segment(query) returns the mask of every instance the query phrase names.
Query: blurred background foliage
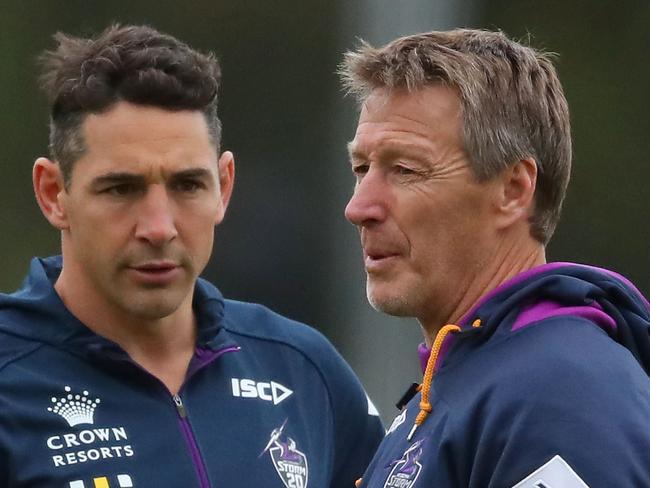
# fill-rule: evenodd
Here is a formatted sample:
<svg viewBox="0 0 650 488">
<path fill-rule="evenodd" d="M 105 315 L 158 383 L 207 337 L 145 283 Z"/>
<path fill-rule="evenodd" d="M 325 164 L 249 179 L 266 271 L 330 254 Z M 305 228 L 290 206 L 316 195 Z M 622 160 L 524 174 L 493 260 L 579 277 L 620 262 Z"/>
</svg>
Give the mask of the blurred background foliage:
<svg viewBox="0 0 650 488">
<path fill-rule="evenodd" d="M 0 126 L 2 130 L 0 189 L 2 196 L 0 254 L 2 258 L 1 291 L 17 288 L 32 256 L 58 253 L 59 239 L 40 214 L 31 191 L 31 166 L 36 157 L 47 154 L 47 104 L 37 88 L 36 56 L 53 45 L 51 37 L 57 30 L 84 36 L 98 32 L 112 22 L 145 23 L 181 38 L 194 47 L 218 54 L 223 70 L 220 111 L 224 127 L 224 147 L 235 152 L 237 167 L 236 189 L 226 222 L 218 228 L 214 258 L 205 273 L 229 297 L 262 303 L 286 315 L 316 326 L 334 342 L 358 373 L 386 420 L 395 415 L 393 404 L 408 383 L 419 379 L 415 348 L 422 336 L 414 321 L 387 318 L 371 310 L 365 302 L 364 278 L 355 230 L 343 219 L 343 209 L 353 187 L 344 145 L 354 134 L 356 111 L 354 100 L 343 98 L 335 72 L 343 51 L 356 47 L 359 38 L 382 44 L 397 36 L 427 30 L 467 26 L 500 30 L 560 55 L 556 62 L 571 107 L 574 144 L 574 171 L 562 221 L 549 248 L 548 260 L 569 260 L 606 266 L 627 275 L 647 294 L 650 290 L 648 211 L 650 154 L 650 0 L 597 0 L 409 0 L 329 0 L 195 0 L 185 3 L 168 1 L 2 0 L 0 7 Z"/>
</svg>

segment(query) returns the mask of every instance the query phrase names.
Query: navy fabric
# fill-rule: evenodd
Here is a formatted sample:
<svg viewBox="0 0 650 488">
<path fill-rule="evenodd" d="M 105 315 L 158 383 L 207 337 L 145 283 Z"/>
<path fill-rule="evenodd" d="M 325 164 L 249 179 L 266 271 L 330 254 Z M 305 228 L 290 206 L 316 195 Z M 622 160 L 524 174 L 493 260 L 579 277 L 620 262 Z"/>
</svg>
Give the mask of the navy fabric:
<svg viewBox="0 0 650 488">
<path fill-rule="evenodd" d="M 612 273 L 592 267 L 568 264 L 563 266 L 551 266 L 493 294 L 462 321 L 463 330 L 456 335 L 433 380 L 430 399 L 433 410 L 409 442 L 407 438 L 419 409 L 420 394 L 416 395 L 397 418 L 363 477 L 362 488 L 407 488 L 430 487 L 461 488 L 511 488 L 558 454 L 589 487 L 650 487 L 650 379 L 650 312 L 647 301 L 627 281 Z M 552 301 L 571 307 L 597 307 L 615 320 L 616 330 L 605 330 L 583 316 L 559 316 L 544 318 L 514 331 L 512 325 L 521 311 L 537 301 Z M 474 329 L 470 323 L 479 318 L 483 326 Z"/>
<path fill-rule="evenodd" d="M 178 399 L 173 397 L 161 382 L 135 364 L 119 346 L 93 333 L 68 312 L 52 287 L 60 271 L 60 257 L 34 261 L 23 287 L 13 295 L 0 295 L 0 488 L 54 487 L 76 488 L 169 487 L 339 487 L 350 486 L 362 473 L 384 433 L 379 418 L 369 414 L 367 395 L 346 363 L 323 336 L 313 329 L 282 317 L 259 305 L 224 300 L 218 290 L 202 279 L 196 285 L 194 304 L 199 326 L 197 349 Z"/>
</svg>

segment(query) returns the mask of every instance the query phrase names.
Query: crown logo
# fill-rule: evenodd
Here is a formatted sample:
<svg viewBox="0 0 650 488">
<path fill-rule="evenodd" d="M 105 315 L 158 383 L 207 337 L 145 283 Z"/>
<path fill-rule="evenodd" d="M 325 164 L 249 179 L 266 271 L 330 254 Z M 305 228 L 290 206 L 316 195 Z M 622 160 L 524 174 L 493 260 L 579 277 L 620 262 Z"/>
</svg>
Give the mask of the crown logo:
<svg viewBox="0 0 650 488">
<path fill-rule="evenodd" d="M 94 424 L 94 413 L 101 400 L 97 398 L 93 400 L 89 398 L 89 392 L 84 390 L 82 394 L 72 394 L 70 386 L 65 386 L 66 395 L 60 398 L 53 397 L 51 400 L 53 406 L 47 408 L 47 410 L 56 414 L 64 418 L 71 427 L 81 424 Z"/>
</svg>

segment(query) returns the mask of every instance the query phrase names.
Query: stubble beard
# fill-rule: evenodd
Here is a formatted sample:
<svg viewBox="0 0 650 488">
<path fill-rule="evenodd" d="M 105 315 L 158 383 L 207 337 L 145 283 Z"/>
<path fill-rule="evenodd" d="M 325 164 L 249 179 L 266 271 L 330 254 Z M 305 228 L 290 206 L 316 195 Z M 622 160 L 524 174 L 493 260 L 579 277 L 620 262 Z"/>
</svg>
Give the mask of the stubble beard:
<svg viewBox="0 0 650 488">
<path fill-rule="evenodd" d="M 197 278 L 194 274 L 194 270 L 188 257 L 182 254 L 173 261 L 180 263 L 181 267 L 186 275 L 183 281 L 164 286 L 150 285 L 135 285 L 127 279 L 120 291 L 114 289 L 109 292 L 112 296 L 113 303 L 124 311 L 127 315 L 139 318 L 144 321 L 152 321 L 162 319 L 175 313 L 187 298 L 187 295 L 192 293 Z M 112 283 L 116 284 L 120 282 L 119 274 L 127 273 L 128 265 L 136 260 L 128 259 L 120 263 Z"/>
<path fill-rule="evenodd" d="M 366 290 L 367 298 L 371 306 L 376 310 L 392 316 L 401 317 L 414 317 L 412 300 L 404 294 L 397 293 L 386 296 L 378 297 L 373 292 L 369 277 L 366 286 Z"/>
</svg>

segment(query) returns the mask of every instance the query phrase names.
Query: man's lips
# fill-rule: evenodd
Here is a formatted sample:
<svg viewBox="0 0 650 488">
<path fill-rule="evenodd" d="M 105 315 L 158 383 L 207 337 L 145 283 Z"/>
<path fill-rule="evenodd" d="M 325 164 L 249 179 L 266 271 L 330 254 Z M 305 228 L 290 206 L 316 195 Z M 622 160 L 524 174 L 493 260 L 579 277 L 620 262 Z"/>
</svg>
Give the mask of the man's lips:
<svg viewBox="0 0 650 488">
<path fill-rule="evenodd" d="M 147 272 L 154 272 L 152 273 L 160 272 L 164 272 L 179 266 L 175 263 L 171 262 L 149 262 L 146 263 L 129 266 L 130 268 L 138 271 Z"/>
<path fill-rule="evenodd" d="M 387 265 L 399 257 L 400 253 L 391 251 L 381 250 L 364 250 L 364 261 L 365 267 L 367 271 L 376 271 Z"/>
<path fill-rule="evenodd" d="M 379 260 L 390 257 L 396 256 L 402 254 L 398 246 L 386 244 L 378 243 L 362 242 L 362 247 L 364 258 L 369 258 L 375 260 Z"/>
<path fill-rule="evenodd" d="M 181 271 L 181 266 L 173 262 L 165 261 L 158 261 L 154 262 L 149 262 L 132 265 L 127 268 L 134 274 L 137 280 L 144 283 L 162 285 L 167 284 L 174 280 Z"/>
<path fill-rule="evenodd" d="M 395 252 L 368 252 L 364 251 L 364 257 L 373 260 L 379 260 L 388 258 L 393 257 L 399 255 L 399 253 Z"/>
</svg>

